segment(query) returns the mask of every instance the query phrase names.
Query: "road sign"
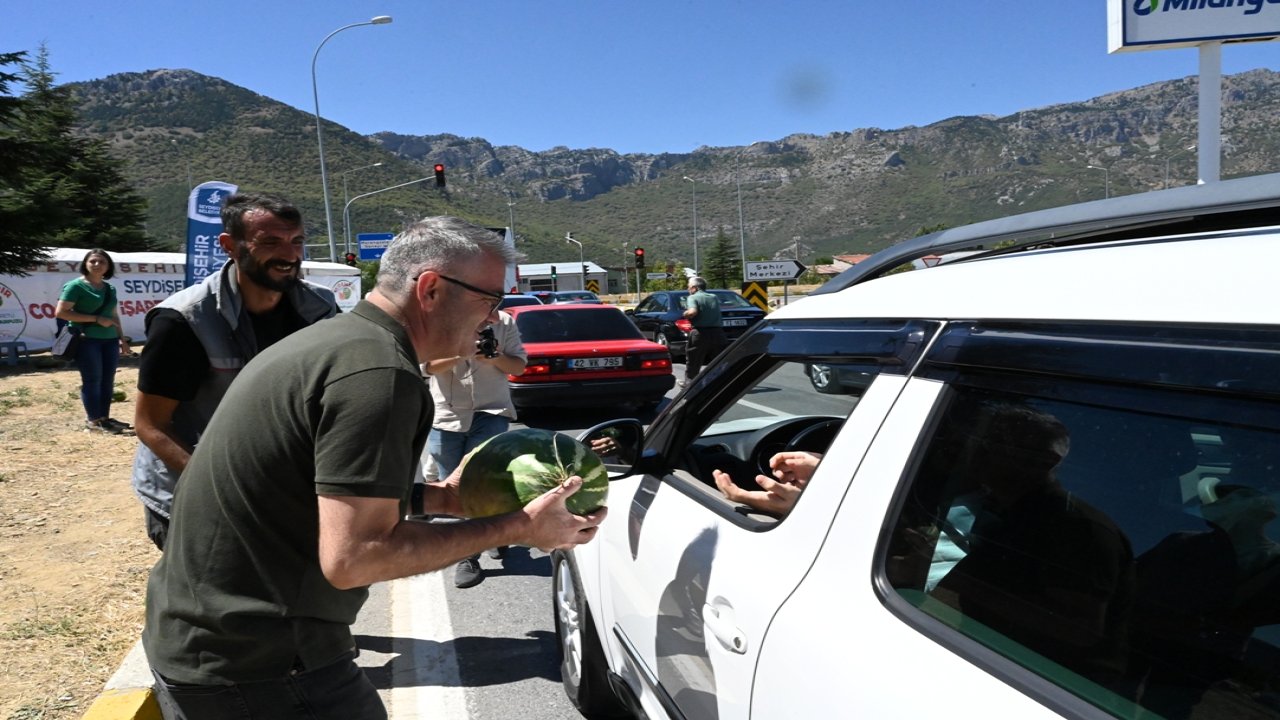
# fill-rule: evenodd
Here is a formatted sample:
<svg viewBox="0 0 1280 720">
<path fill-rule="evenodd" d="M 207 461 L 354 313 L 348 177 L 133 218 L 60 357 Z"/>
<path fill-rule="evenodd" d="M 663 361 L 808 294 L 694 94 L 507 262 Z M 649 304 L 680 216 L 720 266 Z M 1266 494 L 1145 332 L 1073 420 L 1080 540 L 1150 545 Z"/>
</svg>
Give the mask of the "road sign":
<svg viewBox="0 0 1280 720">
<path fill-rule="evenodd" d="M 646 279 L 653 280 L 658 280 L 670 278 L 670 274 L 665 272 L 650 272 L 646 274 Z"/>
<path fill-rule="evenodd" d="M 597 279 L 594 278 L 587 280 L 586 287 L 587 290 L 594 293 L 599 294 L 600 290 L 599 283 Z"/>
<path fill-rule="evenodd" d="M 379 260 L 394 237 L 393 233 L 359 233 L 357 237 L 360 260 Z"/>
<path fill-rule="evenodd" d="M 771 309 L 768 304 L 768 291 L 766 286 L 760 282 L 749 282 L 741 284 L 741 293 L 746 300 L 760 309 L 767 312 Z"/>
<path fill-rule="evenodd" d="M 806 266 L 795 260 L 784 260 L 780 261 L 760 262 L 746 262 L 746 280 L 750 281 L 761 280 L 795 280 L 806 270 Z"/>
</svg>

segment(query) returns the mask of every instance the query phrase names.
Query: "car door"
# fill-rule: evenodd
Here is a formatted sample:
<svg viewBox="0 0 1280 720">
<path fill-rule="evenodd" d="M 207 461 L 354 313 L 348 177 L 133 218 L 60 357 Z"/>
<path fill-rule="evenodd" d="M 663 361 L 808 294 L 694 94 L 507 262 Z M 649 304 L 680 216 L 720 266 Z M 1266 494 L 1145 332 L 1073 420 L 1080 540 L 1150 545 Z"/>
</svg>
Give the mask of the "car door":
<svg viewBox="0 0 1280 720">
<path fill-rule="evenodd" d="M 602 624 L 613 666 L 629 682 L 651 717 L 749 718 L 756 663 L 776 611 L 798 585 L 818 553 L 849 479 L 902 385 L 903 357 L 917 351 L 927 328 L 893 324 L 854 332 L 825 332 L 821 329 L 776 327 L 755 336 L 754 352 L 741 347 L 704 375 L 650 431 L 641 465 L 647 472 L 616 480 L 610 489 L 615 513 L 626 513 L 625 520 L 605 523 L 599 539 Z M 711 480 L 711 469 L 727 470 L 739 484 L 749 483 L 769 456 L 789 445 L 827 453 L 789 515 L 778 517 L 727 501 Z M 804 359 L 796 351 L 841 355 L 844 362 L 862 365 L 870 382 L 843 395 L 819 395 L 804 376 Z M 760 352 L 759 342 L 776 350 Z"/>
<path fill-rule="evenodd" d="M 666 296 L 662 294 L 655 294 L 647 297 L 638 304 L 632 316 L 635 323 L 645 337 L 654 339 L 659 330 L 661 318 L 666 311 Z"/>
</svg>

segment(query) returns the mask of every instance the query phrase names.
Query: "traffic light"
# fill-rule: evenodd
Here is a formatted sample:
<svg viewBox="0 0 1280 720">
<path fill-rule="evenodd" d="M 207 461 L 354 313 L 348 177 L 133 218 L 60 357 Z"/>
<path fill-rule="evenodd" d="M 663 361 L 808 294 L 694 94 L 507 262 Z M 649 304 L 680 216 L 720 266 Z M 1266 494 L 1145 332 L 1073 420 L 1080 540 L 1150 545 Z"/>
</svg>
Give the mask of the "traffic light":
<svg viewBox="0 0 1280 720">
<path fill-rule="evenodd" d="M 588 264 L 584 263 L 582 266 L 582 273 L 584 277 L 588 274 L 589 274 Z"/>
<path fill-rule="evenodd" d="M 636 268 L 644 268 L 645 265 L 644 248 L 636 248 L 634 251 L 634 264 Z"/>
<path fill-rule="evenodd" d="M 345 254 L 345 261 L 347 265 L 352 266 L 357 266 L 357 257 L 356 253 L 349 252 Z"/>
<path fill-rule="evenodd" d="M 438 163 L 434 165 L 434 170 L 436 185 L 436 187 L 446 187 L 445 167 L 442 163 Z"/>
<path fill-rule="evenodd" d="M 550 268 L 550 274 L 553 281 L 557 280 L 557 271 L 556 266 L 552 265 Z"/>
</svg>

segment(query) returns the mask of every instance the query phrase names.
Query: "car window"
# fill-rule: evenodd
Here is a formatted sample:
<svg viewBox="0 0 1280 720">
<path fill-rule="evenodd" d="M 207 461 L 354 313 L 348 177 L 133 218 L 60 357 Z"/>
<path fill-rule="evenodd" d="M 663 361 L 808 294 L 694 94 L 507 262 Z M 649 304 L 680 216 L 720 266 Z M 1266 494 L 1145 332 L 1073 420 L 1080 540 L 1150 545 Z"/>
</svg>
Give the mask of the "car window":
<svg viewBox="0 0 1280 720">
<path fill-rule="evenodd" d="M 716 484 L 714 470 L 723 471 L 746 493 L 764 492 L 757 475 L 773 476 L 772 458 L 783 451 L 809 453 L 811 470 L 821 471 L 821 458 L 877 377 L 885 373 L 901 374 L 913 364 L 937 326 L 931 322 L 861 322 L 776 324 L 759 328 L 749 344 L 740 344 L 720 357 L 674 405 L 646 438 L 646 446 L 659 450 L 675 472 L 666 479 L 717 514 L 738 518 L 746 528 L 765 531 L 784 520 L 790 509 L 803 503 L 803 477 L 790 495 L 795 502 L 787 507 L 764 507 L 758 503 L 729 499 Z"/>
<path fill-rule="evenodd" d="M 733 292 L 715 291 L 711 292 L 717 297 L 722 308 L 741 308 L 754 307 L 741 296 Z"/>
<path fill-rule="evenodd" d="M 961 374 L 955 381 L 903 489 L 880 557 L 886 577 L 901 599 L 955 631 L 1113 714 L 1135 718 L 1137 705 L 1161 717 L 1276 717 L 1272 685 L 1280 652 L 1280 543 L 1274 523 L 1280 501 L 1280 416 L 1254 401 L 1158 391 L 1124 391 L 1091 383 Z"/>
<path fill-rule="evenodd" d="M 602 308 L 598 310 L 544 310 L 520 313 L 516 318 L 517 326 L 523 343 L 639 339 L 643 338 L 637 328 L 622 312 L 612 308 Z"/>
</svg>

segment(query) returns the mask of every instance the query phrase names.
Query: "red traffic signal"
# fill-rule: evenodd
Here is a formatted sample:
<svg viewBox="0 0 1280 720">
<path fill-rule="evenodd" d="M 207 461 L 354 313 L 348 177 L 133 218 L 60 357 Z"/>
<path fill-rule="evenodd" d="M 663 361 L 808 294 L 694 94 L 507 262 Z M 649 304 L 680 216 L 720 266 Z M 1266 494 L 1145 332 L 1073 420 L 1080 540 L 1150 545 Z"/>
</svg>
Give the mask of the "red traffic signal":
<svg viewBox="0 0 1280 720">
<path fill-rule="evenodd" d="M 345 254 L 345 261 L 347 265 L 352 266 L 357 266 L 357 254 L 349 252 Z"/>
<path fill-rule="evenodd" d="M 434 170 L 436 185 L 438 187 L 445 187 L 446 183 L 445 170 L 445 166 L 440 163 L 434 164 Z"/>
<path fill-rule="evenodd" d="M 644 255 L 644 248 L 636 248 L 634 251 L 634 263 L 636 268 L 642 268 L 645 266 Z"/>
</svg>

